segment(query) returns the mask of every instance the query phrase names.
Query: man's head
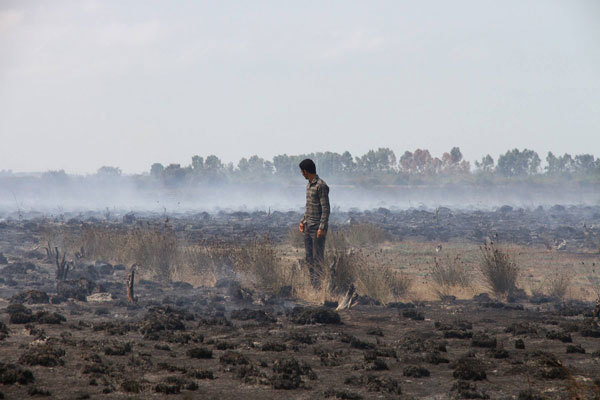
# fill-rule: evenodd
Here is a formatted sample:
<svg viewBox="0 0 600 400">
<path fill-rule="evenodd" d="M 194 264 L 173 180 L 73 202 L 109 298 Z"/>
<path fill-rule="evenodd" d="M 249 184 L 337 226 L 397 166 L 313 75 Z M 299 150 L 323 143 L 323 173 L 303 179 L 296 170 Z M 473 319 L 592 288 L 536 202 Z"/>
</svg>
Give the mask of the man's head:
<svg viewBox="0 0 600 400">
<path fill-rule="evenodd" d="M 316 167 L 314 162 L 310 159 L 304 159 L 299 165 L 302 174 L 306 179 L 310 181 L 316 174 Z"/>
</svg>

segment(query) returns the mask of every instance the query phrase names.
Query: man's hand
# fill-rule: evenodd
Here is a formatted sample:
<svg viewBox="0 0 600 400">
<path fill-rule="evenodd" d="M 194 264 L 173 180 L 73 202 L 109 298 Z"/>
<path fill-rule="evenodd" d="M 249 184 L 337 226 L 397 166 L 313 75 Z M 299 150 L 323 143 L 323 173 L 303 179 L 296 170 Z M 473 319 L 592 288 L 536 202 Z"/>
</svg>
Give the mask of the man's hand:
<svg viewBox="0 0 600 400">
<path fill-rule="evenodd" d="M 299 227 L 299 231 L 302 233 L 304 233 L 304 223 L 300 222 Z"/>
<path fill-rule="evenodd" d="M 320 238 L 325 237 L 326 233 L 324 230 L 320 229 L 318 229 L 317 234 L 317 238 Z"/>
</svg>

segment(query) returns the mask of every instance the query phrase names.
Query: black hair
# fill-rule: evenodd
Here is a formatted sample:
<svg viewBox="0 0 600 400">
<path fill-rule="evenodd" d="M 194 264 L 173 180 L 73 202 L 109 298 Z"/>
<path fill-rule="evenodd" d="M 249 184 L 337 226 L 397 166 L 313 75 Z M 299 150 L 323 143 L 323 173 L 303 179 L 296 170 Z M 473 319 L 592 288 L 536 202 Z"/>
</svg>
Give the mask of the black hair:
<svg viewBox="0 0 600 400">
<path fill-rule="evenodd" d="M 310 159 L 304 159 L 299 165 L 300 169 L 303 170 L 307 171 L 309 173 L 315 174 L 316 172 L 316 167 L 314 162 Z"/>
</svg>

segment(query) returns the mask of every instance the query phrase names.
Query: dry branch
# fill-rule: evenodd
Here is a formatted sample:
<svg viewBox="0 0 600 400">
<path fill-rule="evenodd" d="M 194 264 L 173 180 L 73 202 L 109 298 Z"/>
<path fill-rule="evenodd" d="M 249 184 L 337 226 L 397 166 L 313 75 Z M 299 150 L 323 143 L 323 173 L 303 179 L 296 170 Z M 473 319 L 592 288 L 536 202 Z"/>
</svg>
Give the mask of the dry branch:
<svg viewBox="0 0 600 400">
<path fill-rule="evenodd" d="M 56 255 L 54 250 L 52 248 L 50 241 L 47 242 L 47 247 L 44 247 L 44 248 L 46 252 L 48 261 L 52 262 L 54 259 Z"/>
<path fill-rule="evenodd" d="M 128 300 L 131 304 L 136 302 L 136 298 L 134 296 L 134 282 L 135 270 L 136 264 L 132 264 L 131 271 L 128 277 L 127 284 L 127 296 Z"/>
<path fill-rule="evenodd" d="M 58 248 L 59 247 L 55 247 L 54 250 L 56 264 L 57 268 L 56 275 L 56 281 L 65 281 L 67 277 L 69 270 L 69 264 L 66 260 L 66 252 L 64 252 L 61 260 Z"/>
<path fill-rule="evenodd" d="M 356 298 L 357 300 L 358 296 L 355 290 L 354 284 L 351 284 L 344 298 L 341 303 L 340 303 L 336 309 L 337 311 L 350 309 L 356 302 Z"/>
</svg>

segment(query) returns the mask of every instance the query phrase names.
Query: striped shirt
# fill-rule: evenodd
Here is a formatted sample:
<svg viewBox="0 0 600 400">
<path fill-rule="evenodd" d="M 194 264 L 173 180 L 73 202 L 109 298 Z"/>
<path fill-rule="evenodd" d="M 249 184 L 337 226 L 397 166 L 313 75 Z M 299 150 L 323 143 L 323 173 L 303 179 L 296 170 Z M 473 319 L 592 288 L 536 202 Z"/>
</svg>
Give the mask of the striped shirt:
<svg viewBox="0 0 600 400">
<path fill-rule="evenodd" d="M 317 176 L 307 184 L 306 195 L 306 210 L 301 222 L 307 225 L 309 229 L 318 226 L 318 229 L 327 230 L 330 212 L 329 195 L 329 186 L 321 179 Z"/>
</svg>

